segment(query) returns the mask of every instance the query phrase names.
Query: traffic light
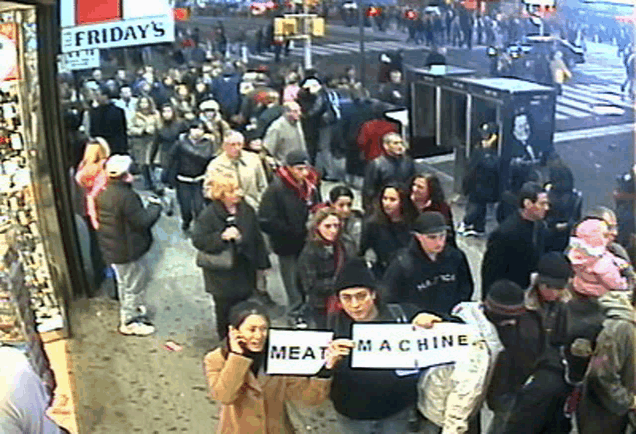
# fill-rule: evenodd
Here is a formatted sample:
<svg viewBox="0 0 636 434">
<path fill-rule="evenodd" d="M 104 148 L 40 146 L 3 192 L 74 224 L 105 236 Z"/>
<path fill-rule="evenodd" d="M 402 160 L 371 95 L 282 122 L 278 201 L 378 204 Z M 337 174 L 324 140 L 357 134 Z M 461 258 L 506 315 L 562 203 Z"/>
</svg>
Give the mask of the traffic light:
<svg viewBox="0 0 636 434">
<path fill-rule="evenodd" d="M 405 14 L 405 18 L 408 20 L 415 20 L 418 18 L 418 14 L 416 11 L 412 10 L 408 10 Z"/>
<path fill-rule="evenodd" d="M 366 15 L 369 17 L 376 17 L 380 15 L 381 15 L 382 9 L 378 7 L 369 7 L 367 10 Z"/>
<path fill-rule="evenodd" d="M 312 36 L 317 37 L 321 37 L 325 35 L 325 19 L 321 17 L 314 17 L 311 21 L 311 32 Z"/>
<path fill-rule="evenodd" d="M 179 8 L 174 8 L 173 11 L 174 20 L 177 21 L 187 21 L 190 19 L 191 13 L 191 9 L 188 7 L 183 7 Z"/>
</svg>

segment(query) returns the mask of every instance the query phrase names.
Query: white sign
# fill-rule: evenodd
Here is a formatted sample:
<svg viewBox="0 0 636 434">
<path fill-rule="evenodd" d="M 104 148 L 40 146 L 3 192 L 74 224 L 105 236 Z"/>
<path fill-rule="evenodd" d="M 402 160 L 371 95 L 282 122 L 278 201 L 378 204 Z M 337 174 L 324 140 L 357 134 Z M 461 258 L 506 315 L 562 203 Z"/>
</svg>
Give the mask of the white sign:
<svg viewBox="0 0 636 434">
<path fill-rule="evenodd" d="M 136 45 L 151 44 L 174 41 L 174 17 L 158 16 L 135 19 L 87 25 L 65 28 L 61 30 L 62 46 L 62 52 L 67 53 L 86 49 L 101 48 L 112 48 Z"/>
<path fill-rule="evenodd" d="M 70 71 L 77 70 L 100 68 L 100 54 L 99 49 L 90 49 L 88 50 L 84 50 L 66 53 L 67 54 L 60 55 L 61 61 L 65 69 Z"/>
<path fill-rule="evenodd" d="M 355 344 L 352 354 L 352 368 L 414 369 L 446 363 L 452 363 L 466 356 L 471 338 L 471 327 L 465 324 L 445 323 L 435 324 L 432 329 L 426 329 L 413 326 L 409 324 L 369 324 L 355 323 L 352 328 L 352 338 Z"/>
<path fill-rule="evenodd" d="M 269 341 L 267 367 L 267 374 L 300 375 L 315 375 L 325 363 L 326 351 L 333 338 L 333 332 L 329 331 L 291 330 L 269 329 Z"/>
</svg>

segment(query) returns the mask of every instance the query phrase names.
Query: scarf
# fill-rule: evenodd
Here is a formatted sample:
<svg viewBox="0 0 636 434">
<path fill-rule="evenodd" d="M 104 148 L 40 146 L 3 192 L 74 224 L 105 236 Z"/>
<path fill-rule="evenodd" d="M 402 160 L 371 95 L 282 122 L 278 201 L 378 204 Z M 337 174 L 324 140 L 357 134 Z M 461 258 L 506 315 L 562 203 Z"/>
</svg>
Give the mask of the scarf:
<svg viewBox="0 0 636 434">
<path fill-rule="evenodd" d="M 312 203 L 313 195 L 318 186 L 320 178 L 318 173 L 315 169 L 310 168 L 308 179 L 303 182 L 298 182 L 293 176 L 287 166 L 283 166 L 278 169 L 277 173 L 284 185 L 293 190 L 297 196 L 306 203 L 308 207 L 312 207 L 317 204 Z"/>
<path fill-rule="evenodd" d="M 327 248 L 331 247 L 333 249 L 334 263 L 335 269 L 334 278 L 338 275 L 346 260 L 346 252 L 342 243 L 338 240 L 332 242 L 326 241 L 319 232 L 316 232 L 318 242 Z M 343 310 L 338 297 L 336 294 L 327 297 L 325 307 L 327 315 Z"/>
</svg>

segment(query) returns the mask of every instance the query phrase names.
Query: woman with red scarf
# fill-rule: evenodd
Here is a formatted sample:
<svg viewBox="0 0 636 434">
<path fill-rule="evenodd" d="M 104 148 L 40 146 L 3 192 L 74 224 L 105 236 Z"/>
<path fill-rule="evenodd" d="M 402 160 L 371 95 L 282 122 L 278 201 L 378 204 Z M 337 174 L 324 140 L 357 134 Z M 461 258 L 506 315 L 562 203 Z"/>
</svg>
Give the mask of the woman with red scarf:
<svg viewBox="0 0 636 434">
<path fill-rule="evenodd" d="M 334 278 L 347 260 L 355 256 L 355 246 L 345 238 L 341 237 L 341 221 L 336 210 L 328 206 L 317 211 L 312 217 L 309 224 L 309 232 L 307 241 L 299 257 L 298 264 L 298 273 L 306 298 L 306 304 L 303 310 L 303 316 L 305 320 L 311 319 L 315 320 L 317 328 L 325 328 L 327 315 L 334 308 L 334 304 L 330 297 L 333 293 Z"/>
</svg>

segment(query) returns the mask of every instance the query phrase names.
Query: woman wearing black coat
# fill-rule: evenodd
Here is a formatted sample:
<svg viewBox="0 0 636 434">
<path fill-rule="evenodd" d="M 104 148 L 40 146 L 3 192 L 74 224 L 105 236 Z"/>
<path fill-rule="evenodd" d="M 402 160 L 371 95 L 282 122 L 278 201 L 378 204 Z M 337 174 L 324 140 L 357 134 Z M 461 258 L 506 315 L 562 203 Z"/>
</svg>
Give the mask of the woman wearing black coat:
<svg viewBox="0 0 636 434">
<path fill-rule="evenodd" d="M 196 219 L 192 233 L 192 243 L 197 249 L 210 254 L 218 254 L 228 249 L 232 249 L 234 260 L 233 266 L 227 270 L 216 270 L 203 268 L 205 290 L 212 295 L 214 300 L 218 334 L 220 339 L 224 338 L 228 329 L 228 311 L 235 305 L 253 295 L 257 285 L 257 273 L 261 278 L 263 271 L 271 267 L 263 236 L 260 230 L 255 212 L 243 199 L 236 177 L 232 174 L 220 172 L 206 180 L 204 187 L 204 195 L 211 201 Z"/>
<path fill-rule="evenodd" d="M 306 298 L 305 315 L 316 321 L 316 327 L 321 328 L 326 327 L 327 314 L 331 311 L 334 305 L 332 300 L 335 277 L 345 263 L 356 255 L 355 245 L 346 238 L 342 238 L 342 222 L 336 210 L 329 207 L 319 209 L 312 217 L 308 226 L 309 231 L 308 238 L 298 259 L 298 273 Z"/>
<path fill-rule="evenodd" d="M 373 271 L 377 278 L 381 278 L 397 251 L 407 246 L 412 239 L 411 226 L 415 218 L 415 212 L 405 191 L 398 184 L 389 184 L 382 188 L 376 200 L 374 212 L 363 223 L 360 245 L 360 255 L 365 256 L 368 250 L 372 250 L 376 257 Z"/>
</svg>

